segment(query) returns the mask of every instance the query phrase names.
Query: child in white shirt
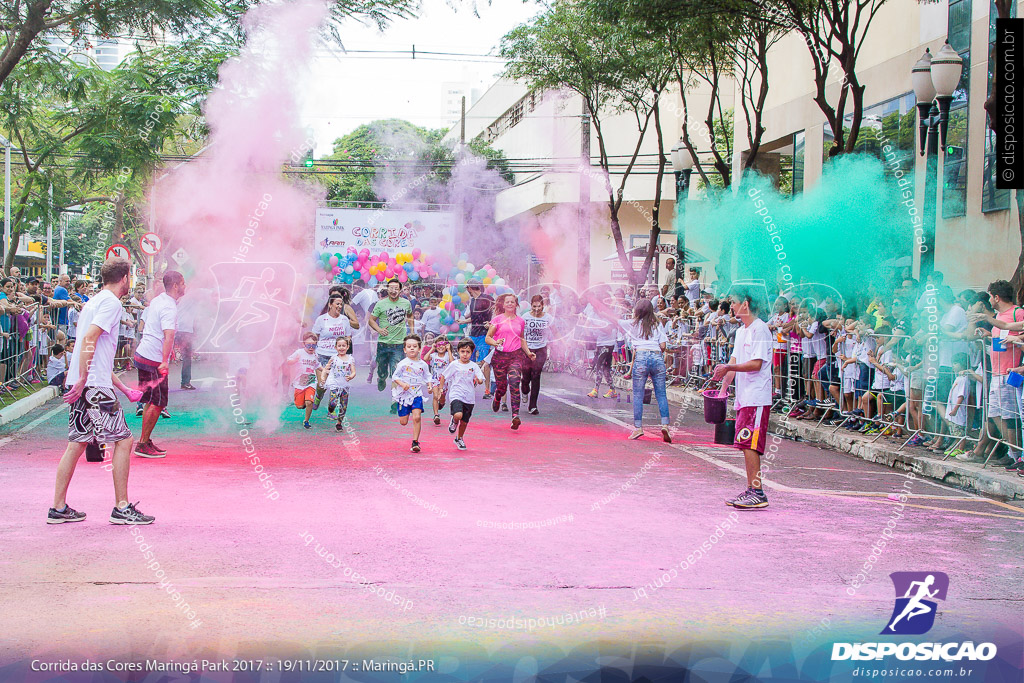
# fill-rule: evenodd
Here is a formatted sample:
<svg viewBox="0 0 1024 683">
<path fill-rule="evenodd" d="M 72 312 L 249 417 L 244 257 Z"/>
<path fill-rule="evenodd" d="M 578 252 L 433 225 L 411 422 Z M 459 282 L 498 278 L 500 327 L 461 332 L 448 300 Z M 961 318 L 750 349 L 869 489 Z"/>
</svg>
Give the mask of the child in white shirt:
<svg viewBox="0 0 1024 683">
<path fill-rule="evenodd" d="M 432 387 L 430 368 L 421 358 L 421 338 L 414 334 L 404 337 L 404 349 L 406 356 L 397 366 L 392 376 L 392 395 L 398 406 L 397 412 L 400 422 L 403 426 L 408 424 L 411 414 L 413 425 L 413 435 L 411 451 L 415 453 L 421 450 L 419 439 L 421 427 L 421 417 L 423 410 L 423 398 Z"/>
<path fill-rule="evenodd" d="M 350 382 L 356 375 L 354 359 L 350 354 L 351 342 L 350 337 L 338 337 L 335 341 L 335 347 L 336 355 L 332 356 L 325 367 L 321 371 L 321 375 L 325 393 L 329 395 L 328 416 L 332 416 L 337 408 L 337 417 L 336 430 L 341 431 L 343 427 L 343 421 L 347 412 Z"/>
<path fill-rule="evenodd" d="M 449 399 L 452 418 L 449 427 L 449 433 L 457 433 L 454 440 L 458 450 L 467 450 L 463 439 L 475 405 L 475 387 L 484 383 L 484 375 L 476 363 L 470 360 L 475 352 L 475 345 L 470 339 L 464 339 L 457 344 L 458 358 L 450 363 L 441 373 L 442 391 L 446 393 Z"/>
</svg>

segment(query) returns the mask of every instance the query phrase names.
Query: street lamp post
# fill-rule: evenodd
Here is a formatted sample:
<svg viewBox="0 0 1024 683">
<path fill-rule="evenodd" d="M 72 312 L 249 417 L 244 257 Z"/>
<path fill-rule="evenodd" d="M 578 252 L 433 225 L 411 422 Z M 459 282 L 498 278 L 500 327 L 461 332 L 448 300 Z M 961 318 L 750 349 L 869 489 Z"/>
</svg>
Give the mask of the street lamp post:
<svg viewBox="0 0 1024 683">
<path fill-rule="evenodd" d="M 6 259 L 10 250 L 11 234 L 11 150 L 12 144 L 8 139 L 0 134 L 0 144 L 5 145 L 4 166 L 4 240 L 3 261 L 0 261 L 0 266 Z"/>
<path fill-rule="evenodd" d="M 685 242 L 685 204 L 694 163 L 694 159 L 681 138 L 676 146 L 671 150 L 671 157 L 676 183 L 677 233 L 676 276 L 676 286 L 673 291 L 678 291 L 680 279 L 685 281 L 685 263 L 686 259 Z"/>
<path fill-rule="evenodd" d="M 923 238 L 914 245 L 920 252 L 919 274 L 922 279 L 933 271 L 938 201 L 938 160 L 939 146 L 945 145 L 949 119 L 949 112 L 952 96 L 960 80 L 963 66 L 961 58 L 947 41 L 934 59 L 928 49 L 912 69 L 911 77 L 917 103 L 919 123 L 920 153 L 926 157 L 925 195 L 922 204 L 923 222 Z"/>
</svg>

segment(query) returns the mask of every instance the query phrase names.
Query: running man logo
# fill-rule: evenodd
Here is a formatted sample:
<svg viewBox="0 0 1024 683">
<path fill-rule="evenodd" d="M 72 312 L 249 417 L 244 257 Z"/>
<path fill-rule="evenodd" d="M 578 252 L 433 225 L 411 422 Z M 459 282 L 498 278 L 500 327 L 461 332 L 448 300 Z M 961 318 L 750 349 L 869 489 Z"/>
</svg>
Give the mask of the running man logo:
<svg viewBox="0 0 1024 683">
<path fill-rule="evenodd" d="M 896 597 L 894 609 L 887 625 L 880 634 L 917 635 L 924 634 L 932 628 L 937 610 L 937 604 L 934 600 L 945 600 L 949 584 L 949 577 L 943 572 L 895 572 L 889 575 L 894 584 Z"/>
<path fill-rule="evenodd" d="M 217 282 L 216 290 L 218 295 L 216 318 L 209 334 L 196 351 L 203 353 L 252 353 L 261 351 L 269 347 L 275 335 L 281 313 L 290 309 L 297 278 L 293 267 L 285 262 L 253 263 L 221 262 L 211 266 L 210 270 Z"/>
</svg>

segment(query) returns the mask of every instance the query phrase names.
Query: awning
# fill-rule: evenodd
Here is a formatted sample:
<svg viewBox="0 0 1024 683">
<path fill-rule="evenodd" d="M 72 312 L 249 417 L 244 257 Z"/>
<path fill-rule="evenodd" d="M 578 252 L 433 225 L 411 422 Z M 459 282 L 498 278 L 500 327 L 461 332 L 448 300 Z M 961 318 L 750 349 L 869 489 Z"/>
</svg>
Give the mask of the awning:
<svg viewBox="0 0 1024 683">
<path fill-rule="evenodd" d="M 685 252 L 685 263 L 702 263 L 711 260 L 706 257 L 686 247 Z M 642 245 L 626 251 L 627 257 L 640 258 L 646 254 L 647 249 L 647 245 Z M 661 254 L 674 257 L 676 253 L 676 246 L 671 245 L 659 245 L 659 251 Z M 612 254 L 604 258 L 603 261 L 612 261 L 618 259 L 618 254 L 614 252 Z"/>
</svg>

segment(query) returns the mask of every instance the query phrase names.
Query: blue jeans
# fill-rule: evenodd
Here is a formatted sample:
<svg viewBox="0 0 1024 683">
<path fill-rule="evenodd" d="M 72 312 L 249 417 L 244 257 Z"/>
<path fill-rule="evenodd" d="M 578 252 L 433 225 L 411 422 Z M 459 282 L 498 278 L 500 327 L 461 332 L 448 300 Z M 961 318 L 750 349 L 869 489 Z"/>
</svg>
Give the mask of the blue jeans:
<svg viewBox="0 0 1024 683">
<path fill-rule="evenodd" d="M 659 351 L 642 350 L 637 352 L 632 371 L 632 393 L 634 417 L 634 424 L 637 429 L 642 427 L 644 389 L 648 376 L 652 379 L 661 419 L 661 425 L 669 425 L 669 408 L 666 391 L 666 368 L 663 354 Z"/>
</svg>

